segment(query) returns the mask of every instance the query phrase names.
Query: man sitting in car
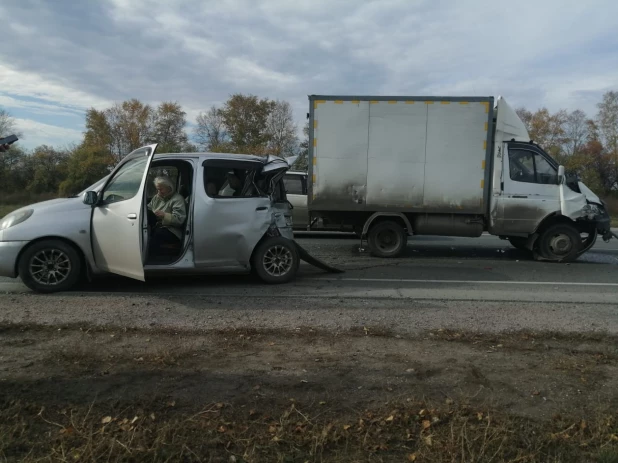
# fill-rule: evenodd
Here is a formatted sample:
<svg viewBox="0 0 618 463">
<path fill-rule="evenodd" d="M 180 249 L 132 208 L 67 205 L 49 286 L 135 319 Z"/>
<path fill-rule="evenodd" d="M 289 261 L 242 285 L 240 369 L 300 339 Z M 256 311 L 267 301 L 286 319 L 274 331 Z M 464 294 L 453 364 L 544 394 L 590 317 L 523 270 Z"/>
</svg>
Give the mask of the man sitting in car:
<svg viewBox="0 0 618 463">
<path fill-rule="evenodd" d="M 151 238 L 151 243 L 153 251 L 161 250 L 162 245 L 169 244 L 179 244 L 182 240 L 182 227 L 187 217 L 186 206 L 184 199 L 181 195 L 174 191 L 174 185 L 168 177 L 156 177 L 154 183 L 157 193 L 152 199 L 148 205 L 149 224 L 153 225 L 154 229 Z"/>
</svg>

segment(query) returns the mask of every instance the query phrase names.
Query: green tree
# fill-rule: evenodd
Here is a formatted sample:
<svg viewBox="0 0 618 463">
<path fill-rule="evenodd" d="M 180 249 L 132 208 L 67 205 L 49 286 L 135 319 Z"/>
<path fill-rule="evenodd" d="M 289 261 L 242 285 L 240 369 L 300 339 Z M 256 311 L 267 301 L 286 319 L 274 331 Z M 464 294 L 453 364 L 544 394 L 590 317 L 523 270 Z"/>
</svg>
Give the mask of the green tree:
<svg viewBox="0 0 618 463">
<path fill-rule="evenodd" d="M 27 191 L 38 194 L 53 192 L 57 191 L 61 182 L 66 176 L 68 153 L 60 151 L 46 145 L 42 145 L 34 149 L 30 157 L 29 161 L 32 167 L 32 178 L 26 187 Z"/>
<path fill-rule="evenodd" d="M 84 142 L 72 150 L 67 159 L 67 163 L 66 176 L 59 186 L 59 192 L 61 196 L 71 196 L 83 190 L 108 174 L 115 160 L 109 151 L 105 148 L 87 144 Z"/>
<path fill-rule="evenodd" d="M 154 119 L 152 125 L 152 130 L 149 137 L 151 142 L 159 144 L 157 151 L 162 153 L 177 152 L 181 152 L 187 150 L 188 146 L 188 137 L 185 131 L 186 121 L 186 113 L 179 104 L 170 102 L 163 102 L 158 107 L 154 115 Z"/>
<path fill-rule="evenodd" d="M 231 146 L 230 149 L 238 153 L 255 154 L 265 154 L 268 150 L 268 145 L 271 140 L 271 135 L 268 131 L 268 118 L 276 103 L 267 99 L 258 99 L 258 96 L 251 95 L 233 94 L 226 102 L 224 106 L 221 110 L 221 115 L 229 136 Z"/>
</svg>

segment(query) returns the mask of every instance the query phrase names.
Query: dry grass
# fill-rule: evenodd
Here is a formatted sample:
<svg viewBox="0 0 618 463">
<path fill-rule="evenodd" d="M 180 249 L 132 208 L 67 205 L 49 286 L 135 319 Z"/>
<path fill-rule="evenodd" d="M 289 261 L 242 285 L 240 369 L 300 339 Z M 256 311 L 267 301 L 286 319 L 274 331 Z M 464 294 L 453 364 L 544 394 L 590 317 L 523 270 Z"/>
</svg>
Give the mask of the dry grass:
<svg viewBox="0 0 618 463">
<path fill-rule="evenodd" d="M 0 413 L 0 460 L 30 462 L 40 461 L 79 462 L 159 461 L 260 462 L 354 462 L 358 461 L 477 462 L 618 462 L 618 426 L 615 413 L 600 413 L 591 419 L 557 416 L 545 423 L 472 408 L 464 404 L 456 404 L 447 399 L 447 403 L 436 407 L 422 402 L 409 401 L 364 411 L 334 414 L 325 404 L 304 405 L 292 402 L 269 410 L 236 409 L 226 404 L 210 404 L 191 413 L 175 411 L 173 403 L 109 408 L 97 404 L 85 409 L 47 410 L 41 404 L 3 403 Z"/>
</svg>

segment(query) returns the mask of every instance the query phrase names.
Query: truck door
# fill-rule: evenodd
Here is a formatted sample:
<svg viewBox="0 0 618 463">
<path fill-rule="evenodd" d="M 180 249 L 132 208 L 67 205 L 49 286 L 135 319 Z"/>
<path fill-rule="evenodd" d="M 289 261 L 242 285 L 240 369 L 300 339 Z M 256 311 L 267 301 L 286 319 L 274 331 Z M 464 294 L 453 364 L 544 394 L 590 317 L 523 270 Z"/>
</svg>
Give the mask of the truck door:
<svg viewBox="0 0 618 463">
<path fill-rule="evenodd" d="M 534 232 L 540 222 L 551 213 L 560 212 L 560 193 L 557 170 L 549 160 L 533 145 L 521 144 L 508 146 L 506 157 L 503 164 L 503 188 L 499 203 L 499 216 L 502 220 L 501 233 L 505 235 L 529 234 Z"/>
</svg>

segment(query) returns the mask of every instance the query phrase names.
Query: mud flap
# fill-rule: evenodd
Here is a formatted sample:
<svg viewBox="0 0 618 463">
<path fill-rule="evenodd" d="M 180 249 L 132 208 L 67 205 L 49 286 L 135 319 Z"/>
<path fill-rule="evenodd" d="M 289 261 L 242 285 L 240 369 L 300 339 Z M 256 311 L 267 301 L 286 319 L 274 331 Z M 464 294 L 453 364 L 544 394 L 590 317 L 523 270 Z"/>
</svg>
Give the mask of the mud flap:
<svg viewBox="0 0 618 463">
<path fill-rule="evenodd" d="M 312 256 L 295 241 L 294 242 L 300 259 L 316 267 L 326 271 L 330 273 L 344 273 L 344 271 L 330 266 L 322 261 Z"/>
</svg>

